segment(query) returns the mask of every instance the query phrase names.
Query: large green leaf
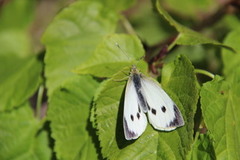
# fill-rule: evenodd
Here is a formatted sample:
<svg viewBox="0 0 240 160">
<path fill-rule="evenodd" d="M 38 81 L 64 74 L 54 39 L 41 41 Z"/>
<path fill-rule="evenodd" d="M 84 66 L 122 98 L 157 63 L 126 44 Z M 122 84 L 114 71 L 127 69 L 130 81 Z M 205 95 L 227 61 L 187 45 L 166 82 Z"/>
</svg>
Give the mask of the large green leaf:
<svg viewBox="0 0 240 160">
<path fill-rule="evenodd" d="M 114 32 L 118 18 L 117 14 L 106 7 L 97 1 L 78 1 L 66 8 L 60 13 L 55 17 L 54 21 L 50 24 L 45 33 L 43 37 L 43 42 L 46 46 L 47 51 L 45 59 L 46 69 L 47 87 L 49 90 L 48 94 L 51 95 L 52 91 L 66 80 L 77 74 L 71 72 L 76 66 L 87 60 L 95 49 L 97 44 L 101 41 L 102 37 L 110 33 Z"/>
<path fill-rule="evenodd" d="M 47 117 L 51 123 L 52 136 L 55 140 L 55 145 L 54 149 L 56 153 L 58 159 L 65 160 L 93 159 L 97 159 L 97 155 L 96 150 L 93 143 L 91 133 L 91 128 L 89 118 L 89 114 L 91 103 L 92 98 L 95 91 L 98 86 L 98 83 L 90 77 L 87 76 L 83 77 L 78 76 L 72 78 L 66 83 L 54 91 L 49 103 L 49 108 Z"/>
<path fill-rule="evenodd" d="M 21 104 L 25 101 L 35 92 L 41 81 L 41 79 L 42 63 L 34 57 L 33 56 L 25 58 L 20 58 L 17 56 L 13 54 L 7 54 L 5 55 L 0 55 L 0 89 L 0 111 L 12 109 L 12 108 L 17 106 Z"/>
<path fill-rule="evenodd" d="M 77 67 L 76 72 L 82 74 L 91 74 L 95 76 L 102 77 L 109 77 L 111 76 L 122 68 L 128 65 L 132 64 L 134 59 L 140 58 L 144 55 L 144 51 L 141 43 L 137 37 L 132 35 L 118 34 L 112 34 L 105 38 L 97 47 L 93 55 L 89 60 Z"/>
<path fill-rule="evenodd" d="M 213 142 L 216 154 L 217 159 L 232 160 L 232 159 L 239 160 L 240 158 L 240 154 L 239 150 L 240 144 L 240 107 L 238 106 L 240 102 L 239 95 L 240 97 L 240 72 L 235 72 L 232 79 L 225 80 L 217 75 L 213 81 L 205 83 L 202 88 L 200 95 L 201 95 L 201 104 L 204 121 L 205 121 L 207 128 L 212 135 L 214 140 Z"/>
<path fill-rule="evenodd" d="M 230 51 L 223 48 L 222 51 L 222 58 L 224 66 L 223 71 L 226 76 L 228 76 L 232 75 L 235 71 L 240 69 L 239 65 L 240 59 L 240 44 L 239 46 L 240 38 L 240 29 L 238 28 L 236 28 L 236 29 L 230 32 L 227 36 L 224 41 L 224 44 L 228 45 L 234 48 L 234 49 L 238 52 L 234 54 L 230 52 Z"/>
<path fill-rule="evenodd" d="M 126 141 L 123 134 L 123 110 L 124 88 L 126 81 L 116 81 L 120 79 L 126 78 L 126 73 L 127 69 L 120 71 L 111 78 L 107 82 L 103 83 L 95 101 L 96 107 L 95 115 L 96 113 L 96 124 L 103 156 L 112 159 L 181 159 L 185 159 L 185 156 L 189 150 L 192 142 L 193 130 L 193 116 L 196 109 L 196 105 L 198 97 L 198 94 L 196 86 L 196 80 L 192 64 L 184 57 L 179 57 L 175 62 L 169 64 L 164 67 L 162 83 L 163 87 L 176 103 L 182 112 L 185 120 L 185 126 L 177 129 L 171 132 L 162 132 L 154 130 L 150 124 L 141 137 L 135 141 Z"/>
<path fill-rule="evenodd" d="M 196 77 L 194 72 L 194 68 L 191 63 L 189 59 L 188 59 L 184 56 L 180 56 L 172 63 L 167 64 L 169 65 L 164 66 L 162 73 L 162 79 L 161 83 L 164 89 L 168 91 L 169 89 L 169 94 L 173 96 L 177 96 L 178 97 L 174 98 L 179 100 L 184 111 L 185 117 L 184 116 L 186 125 L 183 127 L 183 131 L 179 133 L 179 137 L 180 136 L 182 140 L 181 144 L 183 149 L 184 149 L 184 156 L 190 150 L 190 146 L 193 140 L 192 137 L 193 137 L 194 117 L 196 111 L 196 107 L 198 99 L 198 93 L 197 82 Z"/>
<path fill-rule="evenodd" d="M 169 47 L 172 48 L 174 44 L 175 45 L 188 45 L 205 44 L 209 44 L 221 46 L 228 48 L 232 50 L 233 50 L 232 48 L 228 46 L 211 39 L 206 37 L 201 34 L 186 27 L 182 25 L 173 19 L 163 8 L 161 4 L 160 0 L 157 0 L 157 8 L 159 13 L 168 21 L 170 25 L 174 27 L 179 33 L 173 44 Z"/>
<path fill-rule="evenodd" d="M 51 152 L 48 146 L 48 140 L 46 132 L 37 132 L 41 126 L 39 122 L 34 118 L 32 110 L 28 104 L 23 105 L 18 107 L 18 108 L 8 112 L 1 112 L 0 115 L 0 159 L 5 160 L 33 160 L 50 160 L 51 156 Z"/>
</svg>

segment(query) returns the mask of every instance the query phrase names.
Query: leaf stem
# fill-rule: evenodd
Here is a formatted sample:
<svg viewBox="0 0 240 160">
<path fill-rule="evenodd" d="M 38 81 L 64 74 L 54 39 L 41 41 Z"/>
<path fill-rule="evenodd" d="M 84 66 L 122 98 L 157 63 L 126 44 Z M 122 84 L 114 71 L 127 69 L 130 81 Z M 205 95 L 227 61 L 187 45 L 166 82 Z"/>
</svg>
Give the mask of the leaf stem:
<svg viewBox="0 0 240 160">
<path fill-rule="evenodd" d="M 211 73 L 205 70 L 199 69 L 195 69 L 195 73 L 202 74 L 207 76 L 213 79 L 215 77 L 214 74 Z"/>
<path fill-rule="evenodd" d="M 40 120 L 41 116 L 41 110 L 42 100 L 44 89 L 44 85 L 40 85 L 38 92 L 37 98 L 36 111 L 36 115 Z"/>
<path fill-rule="evenodd" d="M 194 142 L 195 144 L 196 142 L 197 141 L 200 134 L 198 131 L 197 131 L 195 135 Z"/>
<path fill-rule="evenodd" d="M 131 34 L 136 35 L 136 33 L 132 26 L 128 20 L 125 16 L 121 16 L 121 20 L 124 27 L 129 34 Z"/>
<path fill-rule="evenodd" d="M 168 51 L 170 51 L 176 44 L 176 42 L 179 37 L 179 34 L 170 44 L 168 47 Z"/>
</svg>

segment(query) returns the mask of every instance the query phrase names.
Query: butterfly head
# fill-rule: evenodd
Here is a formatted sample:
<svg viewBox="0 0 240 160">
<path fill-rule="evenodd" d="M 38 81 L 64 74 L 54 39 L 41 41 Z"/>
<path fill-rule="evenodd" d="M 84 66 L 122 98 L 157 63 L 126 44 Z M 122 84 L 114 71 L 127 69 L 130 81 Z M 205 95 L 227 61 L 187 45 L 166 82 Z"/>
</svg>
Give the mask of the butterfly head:
<svg viewBox="0 0 240 160">
<path fill-rule="evenodd" d="M 131 70 L 131 74 L 140 74 L 139 70 L 137 69 L 136 65 L 132 65 Z"/>
</svg>

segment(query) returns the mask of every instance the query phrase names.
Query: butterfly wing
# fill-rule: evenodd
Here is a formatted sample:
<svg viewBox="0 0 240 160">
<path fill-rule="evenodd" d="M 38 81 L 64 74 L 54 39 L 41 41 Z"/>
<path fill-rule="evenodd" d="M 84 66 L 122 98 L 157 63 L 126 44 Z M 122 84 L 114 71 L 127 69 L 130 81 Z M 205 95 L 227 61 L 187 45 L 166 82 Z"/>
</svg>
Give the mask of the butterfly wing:
<svg viewBox="0 0 240 160">
<path fill-rule="evenodd" d="M 134 86 L 134 83 L 131 77 L 130 77 L 127 84 L 125 93 L 124 108 L 124 118 L 123 116 L 124 133 L 125 137 L 127 140 L 136 139 L 143 133 L 147 125 L 147 120 L 146 116 L 142 110 L 139 104 L 140 103 L 137 96 L 136 90 Z"/>
<path fill-rule="evenodd" d="M 155 129 L 169 131 L 173 130 L 177 127 L 183 126 L 184 125 L 184 121 L 183 119 L 180 111 L 176 105 L 163 89 L 160 86 L 157 82 L 151 79 L 146 77 L 142 77 L 141 81 L 142 85 L 142 90 L 144 93 L 146 100 L 148 104 L 148 115 L 149 121 Z"/>
</svg>

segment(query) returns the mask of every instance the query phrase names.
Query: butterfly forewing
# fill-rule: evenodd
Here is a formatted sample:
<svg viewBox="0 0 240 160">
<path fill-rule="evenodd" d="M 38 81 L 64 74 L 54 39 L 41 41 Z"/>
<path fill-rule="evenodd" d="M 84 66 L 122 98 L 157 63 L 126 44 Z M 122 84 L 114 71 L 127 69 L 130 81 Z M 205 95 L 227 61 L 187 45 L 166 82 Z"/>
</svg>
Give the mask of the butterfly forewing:
<svg viewBox="0 0 240 160">
<path fill-rule="evenodd" d="M 142 110 L 139 104 L 138 96 L 136 90 L 134 86 L 134 81 L 133 83 L 132 77 L 130 77 L 127 84 L 125 93 L 124 106 L 124 115 L 123 119 L 124 133 L 125 137 L 127 140 L 136 139 L 143 133 L 147 125 L 147 120 L 146 116 Z"/>
<path fill-rule="evenodd" d="M 182 117 L 181 113 L 174 102 L 172 100 L 160 86 L 157 82 L 147 77 L 142 76 L 144 77 L 141 78 L 142 90 L 148 104 L 148 117 L 149 121 L 155 129 L 169 131 L 174 129 L 177 127 L 182 126 L 184 125 L 184 121 Z"/>
</svg>

